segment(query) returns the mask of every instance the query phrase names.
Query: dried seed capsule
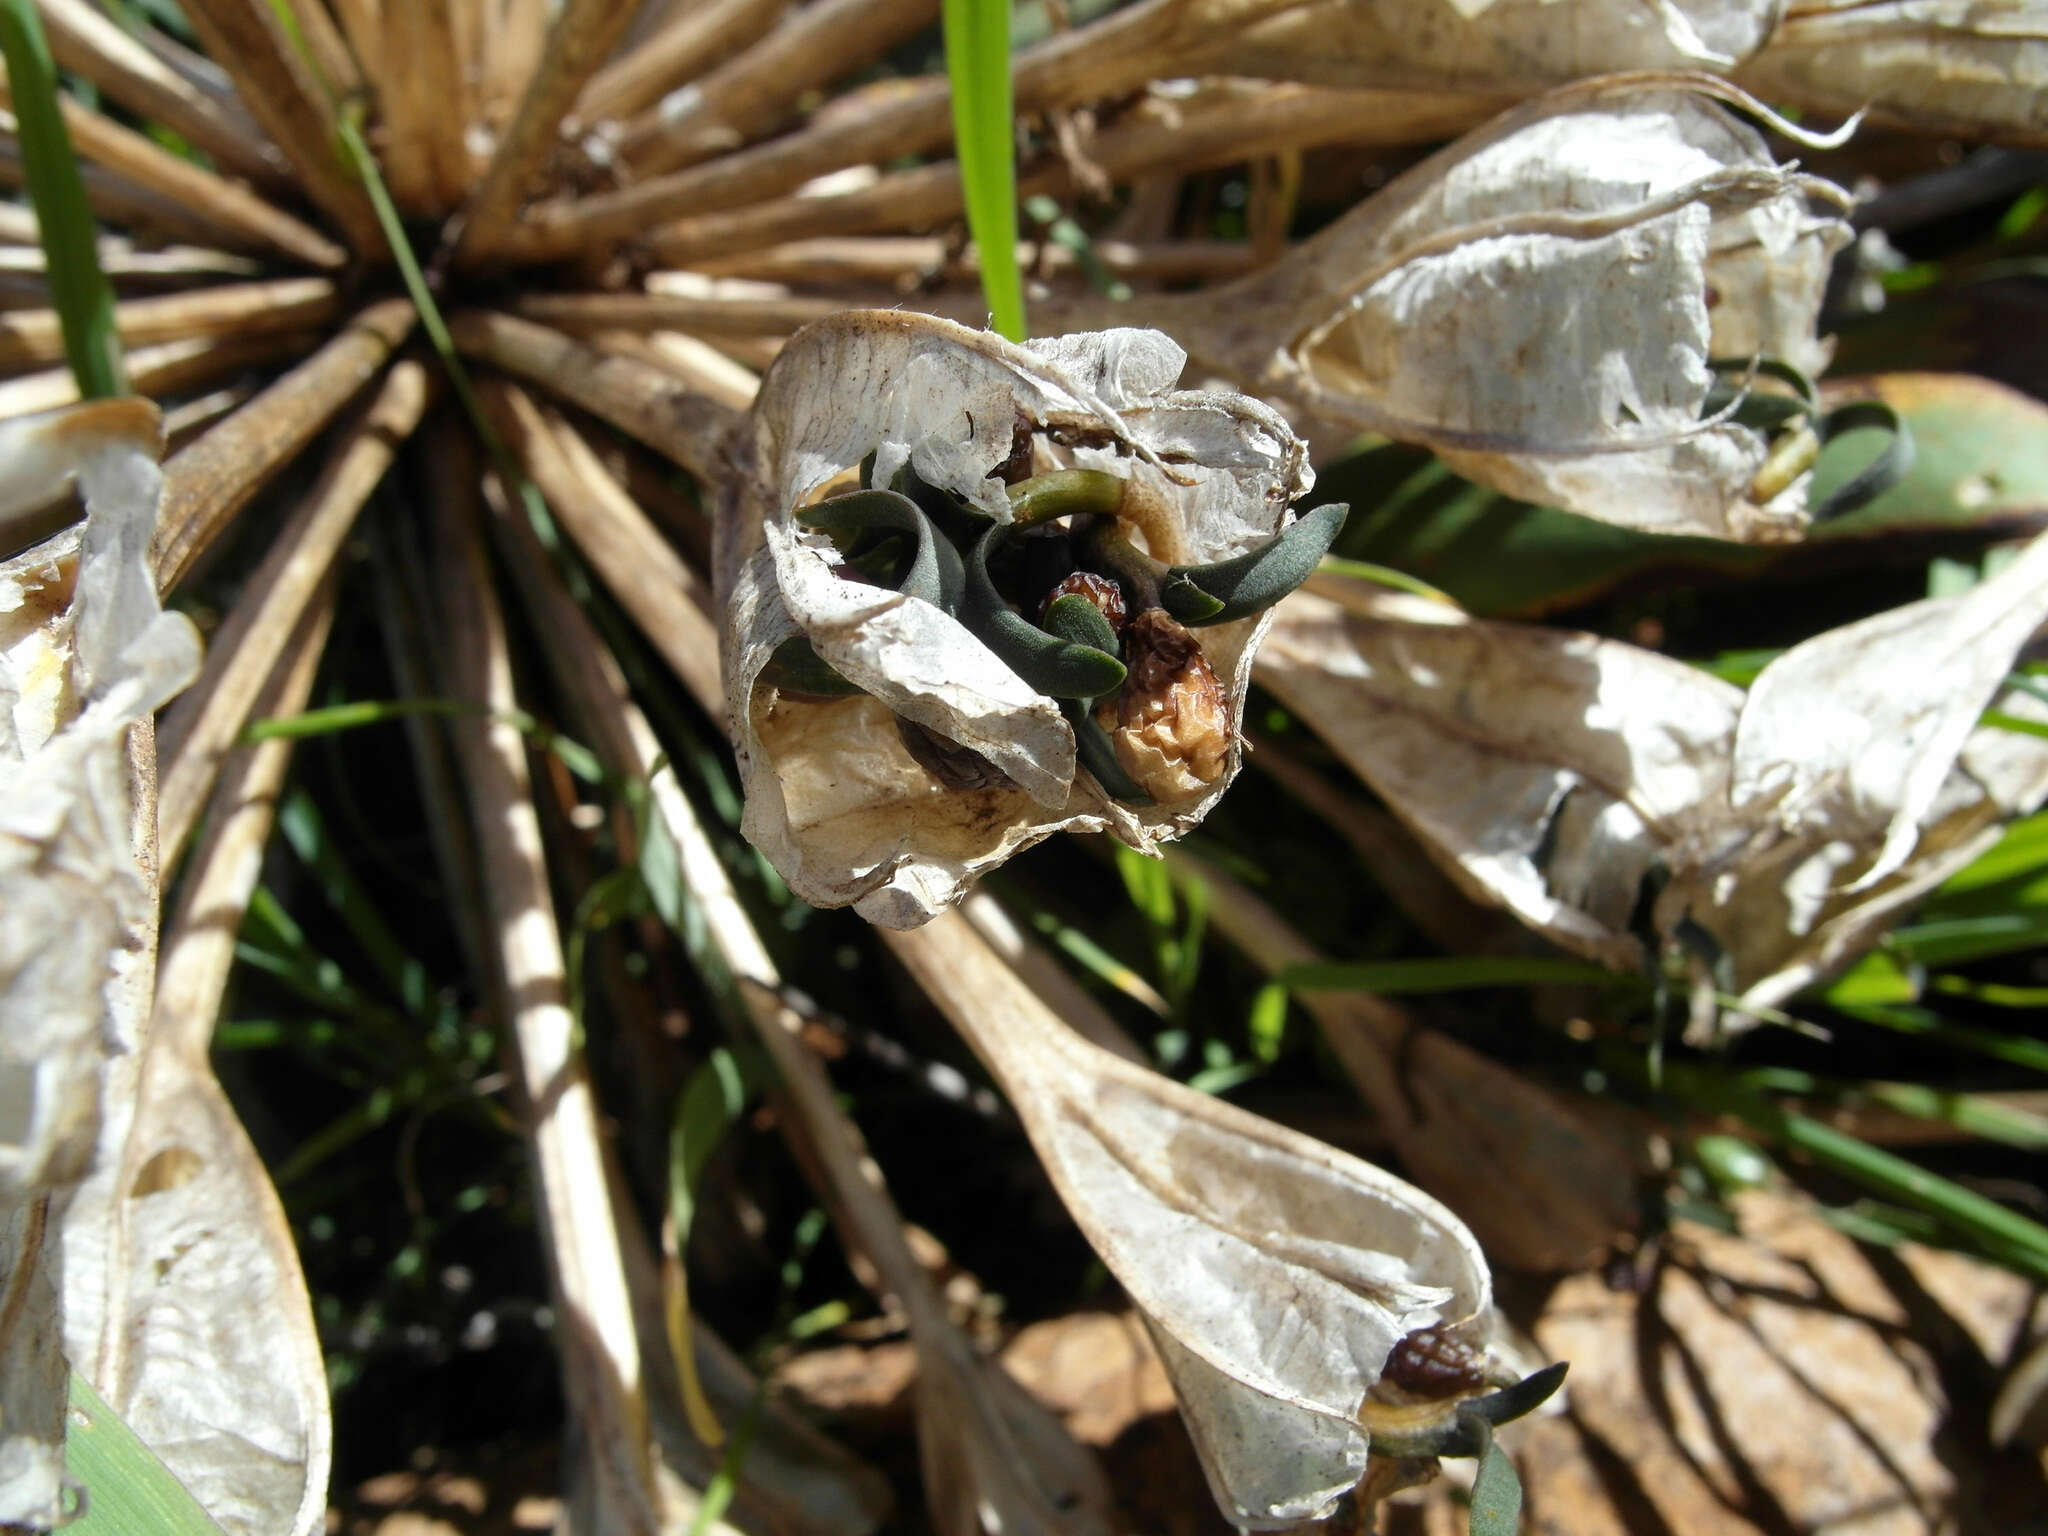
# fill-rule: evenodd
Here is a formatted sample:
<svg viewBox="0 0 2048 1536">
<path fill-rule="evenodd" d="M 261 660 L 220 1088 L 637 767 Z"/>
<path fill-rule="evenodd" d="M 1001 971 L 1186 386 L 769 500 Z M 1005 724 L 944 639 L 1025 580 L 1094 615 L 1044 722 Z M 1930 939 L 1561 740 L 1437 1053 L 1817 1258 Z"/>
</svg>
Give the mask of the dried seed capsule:
<svg viewBox="0 0 2048 1536">
<path fill-rule="evenodd" d="M 1117 759 L 1132 780 L 1154 800 L 1168 803 L 1195 796 L 1225 773 L 1234 727 L 1223 688 L 1192 633 L 1160 608 L 1139 613 L 1124 632 L 1130 677 L 1114 698 L 1115 716 L 1113 738 Z"/>
<path fill-rule="evenodd" d="M 1065 596 L 1076 595 L 1085 598 L 1101 613 L 1113 632 L 1121 632 L 1127 620 L 1126 606 L 1121 588 L 1113 579 L 1093 572 L 1077 570 L 1063 579 L 1047 594 L 1040 608 L 1040 620 L 1054 602 Z"/>
</svg>

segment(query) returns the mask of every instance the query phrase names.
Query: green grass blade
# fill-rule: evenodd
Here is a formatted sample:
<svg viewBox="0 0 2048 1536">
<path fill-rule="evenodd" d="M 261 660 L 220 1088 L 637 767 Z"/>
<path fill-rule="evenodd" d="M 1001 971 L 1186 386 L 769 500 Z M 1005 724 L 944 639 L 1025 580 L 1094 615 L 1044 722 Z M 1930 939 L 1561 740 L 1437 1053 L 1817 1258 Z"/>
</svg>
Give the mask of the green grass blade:
<svg viewBox="0 0 2048 1536">
<path fill-rule="evenodd" d="M 340 846 L 328 833 L 317 805 L 302 788 L 288 793 L 278 813 L 278 826 L 289 846 L 315 878 L 330 907 L 337 913 L 389 988 L 415 1017 L 423 1019 L 429 1014 L 429 986 L 426 967 L 404 947 L 350 867 Z"/>
<path fill-rule="evenodd" d="M 943 18 L 956 147 L 970 231 L 978 250 L 982 285 L 995 330 L 1015 342 L 1026 336 L 1022 280 L 1016 254 L 1018 233 L 1010 55 L 1010 0 L 944 0 Z"/>
<path fill-rule="evenodd" d="M 67 1472 L 85 1490 L 81 1516 L 63 1528 L 73 1536 L 222 1536 L 221 1529 L 171 1471 L 80 1374 L 71 1373 L 65 1435 Z"/>
<path fill-rule="evenodd" d="M 1858 1182 L 1878 1195 L 1936 1218 L 1951 1229 L 1981 1243 L 1989 1254 L 2033 1274 L 2048 1274 L 2048 1228 L 1955 1182 L 1807 1116 L 1790 1111 L 1739 1080 L 1713 1070 L 1680 1063 L 1665 1064 L 1668 1088 L 1695 1107 L 1732 1113 L 1780 1143 L 1805 1153 L 1810 1160 Z"/>
<path fill-rule="evenodd" d="M 59 103 L 55 65 L 32 0 L 0 0 L 0 53 L 4 53 L 29 194 L 36 211 L 53 305 L 59 316 L 67 359 L 84 400 L 122 395 L 129 391 L 115 319 L 113 290 L 99 264 L 94 219 Z"/>
<path fill-rule="evenodd" d="M 725 1443 L 725 1432 L 705 1395 L 696 1369 L 688 1296 L 686 1257 L 698 1190 L 713 1152 L 759 1087 L 759 1074 L 746 1059 L 720 1047 L 692 1073 L 680 1095 L 671 1126 L 669 1157 L 669 1215 L 676 1256 L 664 1289 L 666 1326 L 686 1417 L 698 1439 L 711 1447 Z M 743 1436 L 750 1440 L 752 1416 L 750 1411 Z"/>
</svg>

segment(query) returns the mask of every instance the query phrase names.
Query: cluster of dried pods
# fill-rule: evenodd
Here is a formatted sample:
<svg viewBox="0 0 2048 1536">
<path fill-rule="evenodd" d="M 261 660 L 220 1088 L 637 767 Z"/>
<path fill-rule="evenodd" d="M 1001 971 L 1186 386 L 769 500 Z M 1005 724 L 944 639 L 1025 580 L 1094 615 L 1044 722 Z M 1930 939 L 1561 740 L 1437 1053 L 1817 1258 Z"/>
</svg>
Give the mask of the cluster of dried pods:
<svg viewBox="0 0 2048 1536">
<path fill-rule="evenodd" d="M 749 834 L 801 897 L 863 911 L 1008 1092 L 1056 1186 L 1152 1329 L 1222 1510 L 1247 1528 L 1316 1517 L 1379 1465 L 1471 1453 L 1557 1384 L 1498 1335 L 1482 1249 L 1529 1269 L 1580 1263 L 1632 1218 L 1628 1159 L 1542 1092 L 1383 1003 L 1311 1004 L 1421 1189 L 1135 1066 L 1114 1026 L 968 895 L 977 877 L 1056 829 L 1104 830 L 1148 852 L 1196 823 L 1236 772 L 1253 669 L 1376 790 L 1454 881 L 1569 948 L 1621 967 L 1646 959 L 1630 920 L 1654 875 L 1653 947 L 1709 931 L 1694 990 L 1770 1002 L 1868 947 L 1891 915 L 2048 793 L 2043 755 L 1976 729 L 1984 704 L 2030 713 L 2004 678 L 2048 605 L 2045 545 L 1969 593 L 1817 636 L 1740 691 L 1651 652 L 1305 578 L 1339 530 L 1341 508 L 1306 512 L 1309 450 L 1367 430 L 1422 445 L 1494 489 L 1644 530 L 1737 539 L 1802 537 L 1814 439 L 1868 417 L 1824 411 L 1804 381 L 1828 361 L 1815 326 L 1848 197 L 1772 154 L 1767 131 L 1819 146 L 1722 76 L 1794 108 L 2040 143 L 2043 23 L 2037 0 L 1862 5 L 1571 0 L 1144 0 L 1019 52 L 1016 100 L 1059 130 L 1024 178 L 1041 195 L 1244 163 L 1296 166 L 1304 148 L 1447 143 L 1309 241 L 1287 247 L 1284 196 L 1258 197 L 1247 245 L 1142 234 L 1092 252 L 1144 291 L 1112 305 L 1067 289 L 1036 296 L 1030 346 L 905 312 L 841 313 L 876 295 L 980 314 L 942 284 L 959 251 L 926 232 L 961 211 L 954 167 L 878 168 L 946 141 L 944 80 L 852 92 L 786 133 L 796 106 L 931 22 L 927 0 L 619 5 L 615 0 L 184 0 L 193 38 L 124 31 L 83 0 L 41 0 L 58 60 L 141 124 L 170 128 L 212 164 L 67 99 L 100 214 L 136 391 L 164 399 L 173 452 L 156 480 L 156 416 L 127 406 L 29 418 L 75 397 L 47 309 L 0 325 L 0 523 L 13 531 L 0 584 L 0 1099 L 28 1108 L 0 1151 L 0 1524 L 59 1521 L 67 1356 L 238 1536 L 321 1528 L 331 1429 L 317 1336 L 282 1210 L 205 1057 L 291 746 L 235 747 L 246 719 L 303 709 L 336 607 L 334 575 L 361 507 L 402 454 L 430 488 L 432 540 L 380 548 L 395 612 L 430 636 L 415 689 L 474 709 L 456 731 L 447 869 L 510 1014 L 535 1152 L 580 1437 L 570 1501 L 592 1531 L 646 1533 L 687 1524 L 717 1454 L 683 1427 L 698 1366 L 669 1345 L 645 1240 L 608 1180 L 522 741 L 508 632 L 484 546 L 488 529 L 583 729 L 616 772 L 643 780 L 751 1020 L 786 1079 L 833 1211 L 917 1340 L 926 1489 L 943 1532 L 1106 1530 L 1109 1498 L 1090 1459 L 950 1322 L 718 858 L 616 667 L 418 358 L 369 185 L 334 154 L 362 126 L 410 230 L 436 229 L 442 293 L 505 306 L 453 317 L 488 422 L 599 576 L 739 752 Z M 153 601 L 189 578 L 261 492 L 336 421 L 323 471 L 277 530 L 184 698 L 137 730 L 193 670 L 189 629 Z M 887 1502 L 844 1456 L 771 1424 L 784 1479 L 745 1477 L 735 1518 L 762 1528 L 868 1532 Z M 642 462 L 521 389 L 524 378 L 685 468 L 715 506 L 708 580 L 647 517 L 670 493 Z M 1272 968 L 1307 957 L 1299 939 L 1219 878 L 1215 922 Z M 9 208 L 9 283 L 40 285 L 33 221 Z M 159 853 L 185 880 L 152 987 Z M 1533 1169 L 1497 1127 L 1535 1123 L 1565 1166 Z M 1184 362 L 1242 392 L 1177 388 Z M 93 521 L 66 530 L 76 473 Z M 1791 728 L 1824 707 L 1841 731 Z"/>
</svg>

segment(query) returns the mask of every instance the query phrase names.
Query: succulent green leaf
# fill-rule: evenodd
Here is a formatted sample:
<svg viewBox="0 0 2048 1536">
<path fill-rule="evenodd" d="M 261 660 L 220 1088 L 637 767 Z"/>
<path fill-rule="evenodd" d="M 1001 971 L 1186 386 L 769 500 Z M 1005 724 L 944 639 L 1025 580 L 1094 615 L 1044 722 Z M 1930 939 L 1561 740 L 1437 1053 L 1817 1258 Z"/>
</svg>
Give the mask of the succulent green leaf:
<svg viewBox="0 0 2048 1536">
<path fill-rule="evenodd" d="M 906 570 L 893 584 L 906 595 L 919 598 L 951 612 L 958 604 L 964 583 L 960 556 L 947 540 L 937 537 L 931 523 L 911 498 L 893 490 L 867 489 L 834 497 L 796 511 L 796 518 L 806 526 L 829 534 L 854 536 L 876 532 L 904 533 L 914 539 L 914 552 Z"/>
<path fill-rule="evenodd" d="M 1893 406 L 1879 399 L 1852 402 L 1828 414 L 1819 424 L 1819 436 L 1824 444 L 1842 433 L 1870 427 L 1888 432 L 1891 438 L 1879 455 L 1812 507 L 1814 521 L 1824 522 L 1869 504 L 1902 482 L 1912 470 L 1916 453 L 1913 435 L 1903 416 Z"/>
<path fill-rule="evenodd" d="M 1120 655 L 1120 644 L 1108 620 L 1096 605 L 1078 593 L 1069 593 L 1050 602 L 1041 618 L 1040 626 L 1052 635 L 1075 644 L 1085 645 L 1113 656 Z"/>
<path fill-rule="evenodd" d="M 1168 613 L 1184 624 L 1197 625 L 1230 622 L 1264 610 L 1297 588 L 1312 574 L 1343 526 L 1350 509 L 1340 502 L 1312 509 L 1261 547 L 1231 559 L 1202 566 L 1173 566 L 1161 588 L 1162 603 Z"/>
<path fill-rule="evenodd" d="M 1036 626 L 1011 609 L 996 590 L 986 569 L 994 541 L 1006 531 L 992 527 L 976 544 L 966 563 L 966 588 L 961 617 L 1018 676 L 1040 693 L 1063 699 L 1095 699 L 1120 687 L 1127 673 L 1122 661 L 1093 645 L 1065 640 Z"/>
<path fill-rule="evenodd" d="M 1522 1505 L 1522 1489 L 1511 1458 L 1495 1443 L 1489 1445 L 1480 1462 L 1472 1490 L 1468 1521 L 1469 1536 L 1517 1536 Z"/>
</svg>

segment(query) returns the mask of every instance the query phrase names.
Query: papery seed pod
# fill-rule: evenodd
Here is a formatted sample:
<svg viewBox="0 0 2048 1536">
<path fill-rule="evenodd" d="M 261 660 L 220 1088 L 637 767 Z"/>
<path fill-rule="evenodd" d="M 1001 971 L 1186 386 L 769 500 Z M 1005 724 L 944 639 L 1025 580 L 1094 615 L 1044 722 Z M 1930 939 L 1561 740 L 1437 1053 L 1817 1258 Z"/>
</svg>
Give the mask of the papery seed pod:
<svg viewBox="0 0 2048 1536">
<path fill-rule="evenodd" d="M 1118 761 L 1136 784 L 1155 801 L 1172 803 L 1200 794 L 1223 774 L 1235 735 L 1229 701 L 1193 633 L 1156 607 L 1140 613 L 1125 630 L 1130 656 L 1130 676 L 1114 699 L 1115 727 L 1112 738 Z"/>
<path fill-rule="evenodd" d="M 1454 470 L 1512 495 L 1648 530 L 1748 539 L 1793 536 L 1803 527 L 1803 481 L 1761 506 L 1750 494 L 1771 447 L 1771 432 L 1712 415 L 1720 359 L 1787 361 L 1811 374 L 1829 355 L 1813 333 L 1831 256 L 1849 238 L 1841 190 L 1775 161 L 1760 131 L 1736 111 L 1769 114 L 1724 82 L 1705 76 L 1630 76 L 1573 85 L 1527 103 L 1437 153 L 1271 267 L 1219 290 L 1138 301 L 1138 312 L 1185 344 L 1197 365 L 1292 407 L 1307 427 L 1338 437 L 1368 430 L 1435 449 Z M 1096 308 L 1079 304 L 1058 314 L 1093 317 Z"/>
<path fill-rule="evenodd" d="M 1049 576 L 1030 598 L 1002 590 L 1005 559 L 1066 549 L 1064 535 L 1002 534 L 1012 523 L 1127 515 L 1157 561 L 1208 566 L 1270 543 L 1311 481 L 1302 446 L 1270 407 L 1231 393 L 1174 389 L 1184 356 L 1165 336 L 1132 329 L 1019 345 L 936 318 L 892 312 L 848 312 L 806 328 L 783 349 L 733 440 L 714 553 L 730 716 L 747 796 L 745 829 L 799 896 L 818 905 L 852 905 L 883 926 L 914 927 L 960 897 L 976 876 L 1057 829 L 1106 830 L 1145 850 L 1197 823 L 1237 768 L 1236 719 L 1264 612 L 1202 630 L 1197 650 L 1216 692 L 1215 727 L 1194 752 L 1204 778 L 1170 803 L 1148 803 L 1100 753 L 1100 776 L 1080 764 L 1071 710 L 1123 683 L 1121 664 L 1097 645 L 1038 627 Z M 966 589 L 957 607 L 851 577 L 842 548 L 808 526 L 819 490 L 865 460 L 867 483 L 904 492 L 966 557 Z M 860 693 L 836 699 L 782 692 L 768 664 L 793 639 Z M 898 718 L 978 760 L 997 778 L 937 771 L 906 743 Z M 1029 657 L 1045 649 L 1054 671 L 1038 672 Z"/>
<path fill-rule="evenodd" d="M 1785 0 L 1672 0 L 1652 6 L 1629 0 L 1323 0 L 1267 19 L 1204 57 L 1203 63 L 1233 74 L 1352 87 L 1375 85 L 1414 89 L 1433 83 L 1525 89 L 1621 70 L 1728 67 L 1751 55 L 1770 36 L 1785 8 Z"/>
<path fill-rule="evenodd" d="M 1932 131 L 1990 135 L 2008 143 L 2048 144 L 2048 7 L 2039 0 L 1858 0 L 1806 0 L 1794 4 L 1782 27 L 1737 76 L 1745 86 L 1789 107 L 1838 114 L 1869 108 L 1878 118 Z"/>
</svg>

